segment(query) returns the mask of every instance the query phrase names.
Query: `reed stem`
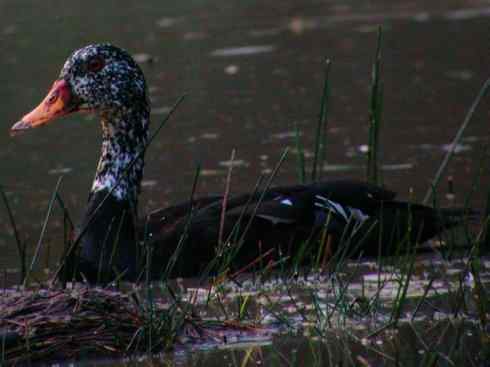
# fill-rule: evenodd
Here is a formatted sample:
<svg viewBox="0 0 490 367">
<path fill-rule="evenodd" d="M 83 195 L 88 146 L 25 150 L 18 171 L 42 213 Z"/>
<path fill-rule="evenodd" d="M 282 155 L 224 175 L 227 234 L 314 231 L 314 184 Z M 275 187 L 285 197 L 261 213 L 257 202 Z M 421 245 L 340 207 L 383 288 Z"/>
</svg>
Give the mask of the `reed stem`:
<svg viewBox="0 0 490 367">
<path fill-rule="evenodd" d="M 444 171 L 454 154 L 455 150 L 461 139 L 465 130 L 469 124 L 481 100 L 486 94 L 490 86 L 490 77 L 484 83 L 469 109 L 448 150 L 431 183 L 431 185 L 426 193 L 425 198 L 424 196 L 423 204 L 427 204 L 431 199 L 433 192 L 438 186 L 441 178 Z"/>
<path fill-rule="evenodd" d="M 323 91 L 321 100 L 320 111 L 317 126 L 316 132 L 315 147 L 311 177 L 311 181 L 314 182 L 316 181 L 322 168 L 323 162 L 321 158 L 324 157 L 323 151 L 325 148 L 325 133 L 327 118 L 329 94 L 329 76 L 331 65 L 330 59 L 326 59 L 325 64 L 325 73 Z"/>
<path fill-rule="evenodd" d="M 375 60 L 372 67 L 371 84 L 371 90 L 369 110 L 369 134 L 367 158 L 368 158 L 367 167 L 367 179 L 369 183 L 377 184 L 379 179 L 378 174 L 379 169 L 378 165 L 379 135 L 381 120 L 383 101 L 383 85 L 380 79 L 381 69 L 381 61 L 382 27 L 378 27 L 376 52 L 375 56 Z"/>
</svg>

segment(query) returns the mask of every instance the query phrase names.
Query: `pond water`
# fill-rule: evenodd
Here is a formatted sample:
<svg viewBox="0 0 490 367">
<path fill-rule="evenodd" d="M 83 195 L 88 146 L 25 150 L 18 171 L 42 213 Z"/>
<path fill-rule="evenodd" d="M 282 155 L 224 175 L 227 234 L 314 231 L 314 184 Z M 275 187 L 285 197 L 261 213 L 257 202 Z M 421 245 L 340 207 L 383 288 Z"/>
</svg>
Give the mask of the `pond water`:
<svg viewBox="0 0 490 367">
<path fill-rule="evenodd" d="M 141 64 L 148 80 L 153 109 L 154 128 L 178 97 L 185 93 L 189 95 L 153 144 L 147 155 L 144 189 L 140 203 L 142 213 L 188 199 L 197 163 L 203 168 L 198 193 L 203 194 L 223 192 L 230 152 L 236 147 L 238 164 L 233 172 L 232 191 L 236 193 L 252 189 L 259 175 L 273 167 L 286 147 L 294 147 L 295 125 L 300 128 L 307 153 L 312 151 L 324 74 L 323 67 L 325 58 L 331 59 L 331 98 L 328 117 L 327 164 L 322 174 L 324 178 L 344 177 L 364 179 L 370 75 L 375 50 L 377 26 L 383 25 L 383 66 L 384 100 L 383 123 L 380 135 L 383 182 L 406 198 L 411 187 L 417 200 L 422 200 L 439 165 L 477 92 L 489 74 L 488 31 L 490 1 L 336 1 L 332 0 L 282 1 L 147 1 L 143 2 L 87 0 L 79 3 L 0 0 L 0 101 L 0 183 L 5 189 L 22 238 L 32 251 L 39 235 L 50 197 L 60 175 L 64 176 L 61 192 L 73 217 L 77 220 L 84 206 L 99 154 L 100 130 L 97 121 L 80 115 L 70 117 L 39 130 L 13 138 L 8 135 L 10 126 L 39 102 L 57 75 L 65 59 L 73 50 L 89 43 L 110 42 L 129 50 Z M 448 201 L 445 195 L 447 186 L 444 179 L 440 196 L 444 205 L 463 205 L 479 170 L 482 146 L 489 142 L 488 115 L 490 101 L 484 99 L 444 177 L 453 176 L 456 197 Z M 11 282 L 18 265 L 17 251 L 3 202 L 0 211 L 0 269 Z M 60 251 L 62 219 L 56 211 L 47 233 L 51 248 L 41 254 L 40 267 L 51 267 Z M 480 185 L 469 198 L 471 205 L 479 209 L 484 207 L 490 175 L 486 169 L 481 172 Z M 292 152 L 274 182 L 281 184 L 297 182 L 296 158 Z M 288 349 L 288 341 L 282 338 L 283 348 Z"/>
</svg>

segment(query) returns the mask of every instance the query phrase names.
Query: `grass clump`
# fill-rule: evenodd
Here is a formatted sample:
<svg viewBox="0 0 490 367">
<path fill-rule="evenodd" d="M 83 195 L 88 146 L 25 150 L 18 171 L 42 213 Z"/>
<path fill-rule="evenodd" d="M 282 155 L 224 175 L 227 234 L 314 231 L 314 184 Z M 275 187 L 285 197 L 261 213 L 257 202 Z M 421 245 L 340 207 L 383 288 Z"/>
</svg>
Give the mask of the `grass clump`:
<svg viewBox="0 0 490 367">
<path fill-rule="evenodd" d="M 159 310 L 157 318 L 150 319 L 150 313 L 146 311 L 142 303 L 134 294 L 130 295 L 104 289 L 90 288 L 78 288 L 70 290 L 33 290 L 13 292 L 3 295 L 0 301 L 0 336 L 3 340 L 3 360 L 11 364 L 28 361 L 32 362 L 50 359 L 69 359 L 94 356 L 120 356 L 138 353 L 163 351 L 173 345 L 178 331 L 184 322 L 184 318 L 171 310 Z M 150 351 L 148 348 L 150 336 L 152 340 Z"/>
</svg>

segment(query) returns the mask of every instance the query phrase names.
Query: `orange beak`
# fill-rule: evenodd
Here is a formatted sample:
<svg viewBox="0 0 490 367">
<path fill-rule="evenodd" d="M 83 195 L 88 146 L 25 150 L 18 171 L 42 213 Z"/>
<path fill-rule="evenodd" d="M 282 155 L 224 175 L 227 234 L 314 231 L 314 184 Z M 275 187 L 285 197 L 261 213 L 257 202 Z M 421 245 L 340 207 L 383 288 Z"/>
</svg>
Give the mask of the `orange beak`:
<svg viewBox="0 0 490 367">
<path fill-rule="evenodd" d="M 54 82 L 54 83 L 47 95 L 39 105 L 11 127 L 11 133 L 16 133 L 25 130 L 41 126 L 60 117 L 76 111 L 77 107 L 74 101 L 71 89 L 68 83 L 63 79 L 61 79 Z"/>
</svg>

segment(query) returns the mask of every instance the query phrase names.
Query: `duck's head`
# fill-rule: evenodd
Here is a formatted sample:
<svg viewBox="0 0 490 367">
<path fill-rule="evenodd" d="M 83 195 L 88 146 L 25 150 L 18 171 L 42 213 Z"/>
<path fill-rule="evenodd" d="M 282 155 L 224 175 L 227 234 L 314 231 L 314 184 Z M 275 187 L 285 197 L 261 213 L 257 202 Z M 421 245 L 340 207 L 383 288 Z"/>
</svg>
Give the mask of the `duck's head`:
<svg viewBox="0 0 490 367">
<path fill-rule="evenodd" d="M 91 192 L 93 193 L 109 189 L 117 199 L 130 201 L 136 204 L 143 172 L 145 150 L 148 134 L 150 108 L 147 98 L 146 84 L 142 71 L 127 52 L 110 44 L 94 44 L 82 48 L 74 52 L 66 61 L 57 79 L 42 102 L 10 128 L 13 134 L 44 125 L 58 118 L 78 111 L 100 115 L 102 124 L 102 146 L 100 158 Z"/>
<path fill-rule="evenodd" d="M 146 84 L 142 71 L 127 52 L 110 44 L 94 44 L 82 48 L 74 52 L 66 61 L 60 73 L 59 78 L 55 81 L 44 100 L 33 110 L 12 126 L 11 131 L 16 132 L 44 125 L 58 118 L 78 111 L 96 113 L 106 116 L 122 113 L 138 105 L 147 106 Z"/>
</svg>

